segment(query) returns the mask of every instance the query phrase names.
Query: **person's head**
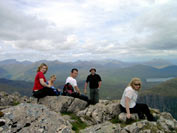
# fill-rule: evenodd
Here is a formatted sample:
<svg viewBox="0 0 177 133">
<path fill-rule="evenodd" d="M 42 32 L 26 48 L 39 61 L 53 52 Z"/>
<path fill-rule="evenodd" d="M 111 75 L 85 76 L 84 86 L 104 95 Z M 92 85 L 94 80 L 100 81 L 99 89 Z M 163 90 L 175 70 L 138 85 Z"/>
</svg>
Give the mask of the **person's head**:
<svg viewBox="0 0 177 133">
<path fill-rule="evenodd" d="M 96 69 L 95 68 L 92 68 L 91 67 L 90 72 L 93 76 L 96 72 Z"/>
<path fill-rule="evenodd" d="M 50 79 L 53 83 L 56 79 L 56 75 L 51 75 L 50 78 Z"/>
<path fill-rule="evenodd" d="M 129 84 L 129 86 L 131 86 L 134 90 L 139 91 L 142 85 L 141 79 L 139 78 L 135 78 L 137 77 L 133 78 L 132 79 Z"/>
<path fill-rule="evenodd" d="M 48 66 L 44 63 L 40 64 L 40 65 L 37 70 L 37 72 L 41 72 L 45 74 L 48 70 Z"/>
<path fill-rule="evenodd" d="M 71 70 L 71 77 L 76 78 L 78 75 L 78 69 L 74 68 Z"/>
</svg>

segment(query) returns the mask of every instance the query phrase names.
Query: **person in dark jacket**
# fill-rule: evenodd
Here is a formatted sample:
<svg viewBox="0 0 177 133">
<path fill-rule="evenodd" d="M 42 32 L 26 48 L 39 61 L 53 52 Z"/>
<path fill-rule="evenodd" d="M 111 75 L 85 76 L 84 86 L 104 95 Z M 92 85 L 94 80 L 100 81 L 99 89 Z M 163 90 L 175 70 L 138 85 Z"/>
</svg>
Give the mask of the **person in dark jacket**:
<svg viewBox="0 0 177 133">
<path fill-rule="evenodd" d="M 96 74 L 96 70 L 95 68 L 91 68 L 89 72 L 92 74 L 88 75 L 88 76 L 85 83 L 84 93 L 87 94 L 87 87 L 89 82 L 90 94 L 90 102 L 91 104 L 95 104 L 99 102 L 99 91 L 101 87 L 101 83 L 102 81 L 100 75 Z"/>
</svg>

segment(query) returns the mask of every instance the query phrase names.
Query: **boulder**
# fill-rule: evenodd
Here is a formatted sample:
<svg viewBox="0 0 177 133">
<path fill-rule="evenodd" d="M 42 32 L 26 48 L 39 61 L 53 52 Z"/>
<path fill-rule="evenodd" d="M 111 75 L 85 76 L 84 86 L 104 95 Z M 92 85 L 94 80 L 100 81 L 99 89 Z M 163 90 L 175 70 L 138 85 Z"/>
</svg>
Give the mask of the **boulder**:
<svg viewBox="0 0 177 133">
<path fill-rule="evenodd" d="M 63 133 L 70 133 L 71 131 L 71 126 L 60 114 L 53 111 L 51 111 L 46 107 L 44 105 L 32 104 L 23 103 L 21 104 L 1 111 L 5 114 L 4 115 L 0 120 L 2 133 L 9 133 L 13 132 L 26 133 L 32 133 L 36 132 L 36 133 L 40 132 L 45 133 L 50 133 L 54 132 Z"/>
<path fill-rule="evenodd" d="M 120 122 L 124 122 L 124 124 L 127 120 L 126 113 L 120 113 L 118 117 Z M 135 114 L 131 114 L 131 120 L 134 121 L 138 121 L 139 119 L 138 114 L 134 113 Z"/>
<path fill-rule="evenodd" d="M 119 133 L 121 130 L 120 124 L 113 124 L 109 122 L 104 122 L 104 123 L 89 127 L 85 129 L 80 131 L 80 133 Z"/>
<path fill-rule="evenodd" d="M 77 98 L 70 97 L 66 96 L 49 96 L 42 98 L 39 100 L 39 104 L 43 104 L 44 105 L 50 109 L 56 112 L 67 113 L 65 112 L 77 113 L 77 112 L 82 110 L 86 108 L 87 106 L 87 102 L 84 101 Z"/>
<path fill-rule="evenodd" d="M 10 95 L 8 93 L 1 91 L 0 92 L 0 106 L 9 107 L 7 106 L 12 106 L 16 105 L 20 103 L 20 94 L 18 93 L 14 93 Z"/>
<path fill-rule="evenodd" d="M 106 121 L 110 120 L 120 114 L 120 110 L 119 105 L 120 101 L 115 101 L 117 102 L 113 101 L 103 100 L 103 101 L 101 100 L 100 102 L 95 105 L 91 105 L 84 110 L 83 111 L 79 111 L 77 114 L 77 116 L 81 117 L 81 119 L 89 125 L 92 125 L 102 123 Z"/>
</svg>

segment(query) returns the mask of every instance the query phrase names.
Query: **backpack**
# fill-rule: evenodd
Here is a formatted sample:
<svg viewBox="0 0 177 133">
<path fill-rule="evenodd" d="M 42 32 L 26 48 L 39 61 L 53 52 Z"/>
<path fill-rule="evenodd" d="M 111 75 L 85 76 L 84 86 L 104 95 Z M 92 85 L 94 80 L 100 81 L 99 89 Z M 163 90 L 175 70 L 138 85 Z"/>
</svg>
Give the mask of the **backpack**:
<svg viewBox="0 0 177 133">
<path fill-rule="evenodd" d="M 74 93 L 74 89 L 70 83 L 68 83 L 64 85 L 63 91 L 63 95 L 72 95 L 70 94 Z"/>
</svg>

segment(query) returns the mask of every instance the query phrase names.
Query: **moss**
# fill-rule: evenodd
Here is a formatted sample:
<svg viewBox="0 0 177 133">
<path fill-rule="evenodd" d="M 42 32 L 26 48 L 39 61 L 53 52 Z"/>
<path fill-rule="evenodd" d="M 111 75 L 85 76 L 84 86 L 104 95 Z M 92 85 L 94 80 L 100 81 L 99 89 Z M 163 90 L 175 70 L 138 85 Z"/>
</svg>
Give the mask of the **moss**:
<svg viewBox="0 0 177 133">
<path fill-rule="evenodd" d="M 115 124 L 120 123 L 120 121 L 117 115 L 116 117 L 115 117 L 109 121 L 112 123 Z"/>
<path fill-rule="evenodd" d="M 68 112 L 64 112 L 64 113 L 61 114 L 64 115 L 69 115 L 72 120 L 73 120 L 75 121 L 71 122 L 72 126 L 72 131 L 73 129 L 76 133 L 80 133 L 78 132 L 82 129 L 86 129 L 84 128 L 88 127 L 87 124 L 82 121 L 79 117 L 72 113 Z"/>
<path fill-rule="evenodd" d="M 3 117 L 4 115 L 4 113 L 0 111 L 0 117 Z"/>
<path fill-rule="evenodd" d="M 152 130 L 151 131 L 155 133 L 159 130 L 163 131 L 163 129 L 159 124 L 156 126 L 148 124 L 146 124 L 143 128 L 143 130 L 148 129 Z"/>
<path fill-rule="evenodd" d="M 17 105 L 21 103 L 18 101 L 14 101 L 12 105 L 12 106 L 16 106 Z"/>
</svg>

